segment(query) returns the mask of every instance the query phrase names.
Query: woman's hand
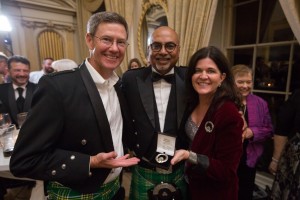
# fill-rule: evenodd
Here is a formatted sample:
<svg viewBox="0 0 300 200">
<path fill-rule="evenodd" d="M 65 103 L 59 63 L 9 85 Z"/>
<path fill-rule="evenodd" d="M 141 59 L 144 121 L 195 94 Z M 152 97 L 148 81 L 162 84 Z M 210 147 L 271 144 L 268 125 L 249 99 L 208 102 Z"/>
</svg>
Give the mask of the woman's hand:
<svg viewBox="0 0 300 200">
<path fill-rule="evenodd" d="M 138 164 L 138 162 L 141 160 L 135 157 L 129 158 L 130 156 L 131 155 L 127 154 L 123 156 L 117 158 L 117 153 L 113 151 L 112 152 L 106 153 L 98 153 L 97 155 L 93 156 L 91 156 L 90 161 L 90 168 L 112 168 L 123 167 L 127 167 Z"/>
<path fill-rule="evenodd" d="M 276 175 L 276 173 L 278 169 L 278 165 L 279 159 L 274 158 L 274 156 L 273 156 L 269 165 L 269 170 L 271 174 Z"/>
<path fill-rule="evenodd" d="M 170 161 L 172 165 L 176 165 L 179 162 L 183 160 L 187 160 L 189 157 L 189 151 L 182 149 L 178 150 L 176 150 L 174 155 L 171 161 Z"/>
<path fill-rule="evenodd" d="M 248 127 L 244 129 L 243 132 L 242 136 L 243 142 L 245 139 L 249 139 L 253 137 L 254 135 L 252 130 Z"/>
</svg>

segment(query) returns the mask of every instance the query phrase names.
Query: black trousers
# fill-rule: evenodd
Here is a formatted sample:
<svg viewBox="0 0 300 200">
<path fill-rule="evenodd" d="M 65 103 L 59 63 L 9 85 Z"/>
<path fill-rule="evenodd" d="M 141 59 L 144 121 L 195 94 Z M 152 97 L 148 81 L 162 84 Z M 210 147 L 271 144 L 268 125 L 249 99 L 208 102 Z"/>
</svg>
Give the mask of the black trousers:
<svg viewBox="0 0 300 200">
<path fill-rule="evenodd" d="M 34 181 L 21 180 L 13 179 L 6 178 L 0 177 L 0 200 L 3 200 L 4 198 L 5 193 L 6 195 L 6 190 L 10 188 L 12 188 L 24 186 L 28 186 L 29 188 L 33 188 L 36 184 L 36 182 Z"/>
<path fill-rule="evenodd" d="M 237 172 L 238 172 L 239 182 L 239 186 L 238 199 L 241 200 L 251 200 L 253 199 L 253 195 L 254 187 L 255 182 L 256 168 L 251 168 L 246 165 L 247 164 L 243 164 L 241 165 L 240 165 Z"/>
</svg>

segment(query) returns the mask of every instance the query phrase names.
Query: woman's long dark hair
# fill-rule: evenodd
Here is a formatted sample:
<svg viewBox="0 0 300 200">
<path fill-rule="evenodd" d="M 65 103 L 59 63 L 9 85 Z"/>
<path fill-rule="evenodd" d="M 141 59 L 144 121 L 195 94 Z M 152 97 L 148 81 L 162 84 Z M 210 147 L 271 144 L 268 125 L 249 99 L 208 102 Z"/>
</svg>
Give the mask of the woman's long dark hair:
<svg viewBox="0 0 300 200">
<path fill-rule="evenodd" d="M 225 72 L 226 76 L 220 87 L 218 87 L 213 97 L 210 108 L 209 107 L 208 114 L 209 116 L 216 109 L 226 100 L 232 100 L 237 106 L 239 108 L 241 104 L 241 97 L 236 87 L 233 76 L 230 70 L 228 61 L 224 54 L 217 48 L 213 46 L 208 46 L 201 49 L 194 53 L 190 59 L 189 63 L 186 77 L 187 97 L 187 101 L 188 109 L 190 112 L 198 105 L 199 101 L 199 96 L 193 87 L 192 82 L 192 76 L 194 75 L 196 66 L 199 60 L 206 58 L 210 58 L 217 66 L 221 73 L 221 74 Z"/>
</svg>

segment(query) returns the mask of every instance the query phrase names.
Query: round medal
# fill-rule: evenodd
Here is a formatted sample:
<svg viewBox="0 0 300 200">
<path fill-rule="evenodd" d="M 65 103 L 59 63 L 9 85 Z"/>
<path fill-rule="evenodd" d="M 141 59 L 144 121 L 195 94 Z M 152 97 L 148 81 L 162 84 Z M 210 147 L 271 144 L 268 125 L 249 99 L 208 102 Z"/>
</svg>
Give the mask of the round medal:
<svg viewBox="0 0 300 200">
<path fill-rule="evenodd" d="M 155 159 L 157 163 L 163 163 L 167 162 L 168 158 L 168 155 L 161 153 L 157 155 Z"/>
</svg>

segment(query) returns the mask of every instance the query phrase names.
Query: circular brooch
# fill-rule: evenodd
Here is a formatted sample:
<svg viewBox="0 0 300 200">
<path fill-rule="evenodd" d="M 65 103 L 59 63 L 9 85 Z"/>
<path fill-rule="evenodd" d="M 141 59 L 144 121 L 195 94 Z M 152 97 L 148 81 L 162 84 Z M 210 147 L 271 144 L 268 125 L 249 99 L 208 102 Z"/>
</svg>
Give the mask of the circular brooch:
<svg viewBox="0 0 300 200">
<path fill-rule="evenodd" d="M 212 132 L 214 128 L 214 124 L 210 121 L 207 121 L 205 124 L 205 130 L 207 133 L 211 133 Z"/>
<path fill-rule="evenodd" d="M 157 155 L 155 159 L 157 163 L 163 163 L 167 162 L 168 158 L 168 155 L 161 153 Z"/>
</svg>

